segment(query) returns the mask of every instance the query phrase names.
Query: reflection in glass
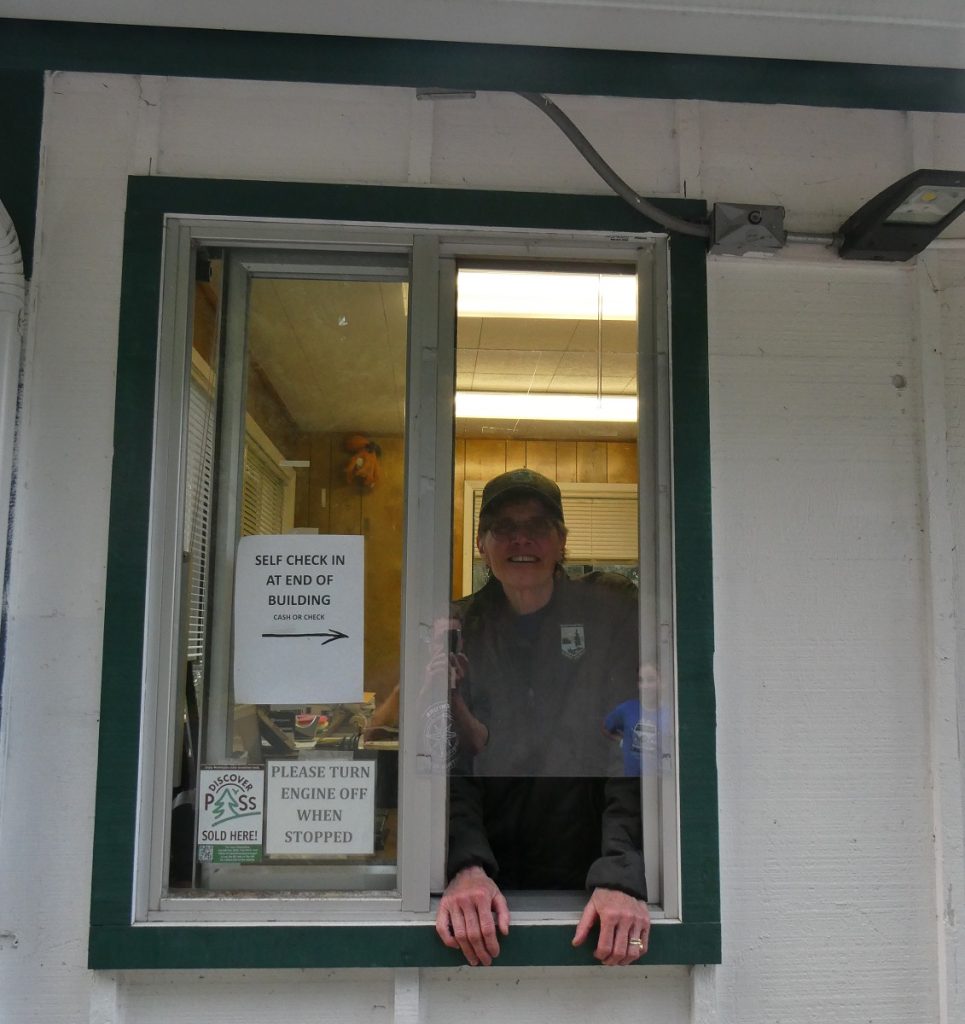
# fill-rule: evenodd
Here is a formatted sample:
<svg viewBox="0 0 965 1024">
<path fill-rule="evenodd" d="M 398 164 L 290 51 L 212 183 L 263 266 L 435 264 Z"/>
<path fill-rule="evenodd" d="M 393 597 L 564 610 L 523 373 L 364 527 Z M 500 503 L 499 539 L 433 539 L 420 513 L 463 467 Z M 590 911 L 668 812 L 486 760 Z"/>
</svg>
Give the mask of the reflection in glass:
<svg viewBox="0 0 965 1024">
<path fill-rule="evenodd" d="M 236 276 L 229 279 L 233 293 L 222 295 L 220 261 L 214 261 L 211 281 L 197 284 L 192 343 L 183 539 L 186 684 L 183 735 L 177 737 L 184 770 L 175 787 L 189 795 L 200 767 L 334 763 L 348 779 L 356 762 L 375 763 L 372 854 L 266 855 L 263 846 L 245 862 L 221 865 L 204 842 L 194 849 L 193 821 L 176 807 L 172 821 L 171 885 L 259 889 L 386 889 L 395 886 L 398 824 L 397 764 L 400 657 L 404 472 L 404 425 L 408 287 L 403 269 L 368 274 L 305 278 L 251 277 L 239 299 Z M 331 703 L 321 677 L 317 697 L 307 703 L 235 704 L 232 683 L 231 573 L 223 573 L 240 536 L 294 534 L 364 536 L 364 694 L 358 703 Z M 298 812 L 306 821 L 333 821 L 341 815 L 338 798 L 326 804 L 321 786 L 315 786 Z M 278 660 L 276 688 L 284 694 L 284 657 Z M 231 302 L 245 314 L 231 319 Z M 240 398 L 232 408 L 232 381 Z"/>
<path fill-rule="evenodd" d="M 453 627 L 448 630 L 452 732 L 459 749 L 451 765 L 448 877 L 475 863 L 497 873 L 504 889 L 582 889 L 589 883 L 644 895 L 640 779 L 661 762 L 659 687 L 654 686 L 656 649 L 654 551 L 640 551 L 638 516 L 640 498 L 638 462 L 638 403 L 651 412 L 653 395 L 638 395 L 637 278 L 632 268 L 603 268 L 597 273 L 493 267 L 462 268 L 458 275 L 453 580 Z M 505 499 L 487 502 L 485 483 L 508 479 L 517 483 Z M 549 481 L 560 487 L 558 499 L 548 488 Z"/>
</svg>

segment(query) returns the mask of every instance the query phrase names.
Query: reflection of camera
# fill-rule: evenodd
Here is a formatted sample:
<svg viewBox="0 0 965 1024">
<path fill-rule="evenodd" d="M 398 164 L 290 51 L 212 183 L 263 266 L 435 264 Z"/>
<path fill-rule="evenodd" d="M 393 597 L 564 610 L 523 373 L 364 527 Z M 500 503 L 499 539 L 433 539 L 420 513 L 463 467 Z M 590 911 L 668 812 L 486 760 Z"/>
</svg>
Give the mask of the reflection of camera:
<svg viewBox="0 0 965 1024">
<path fill-rule="evenodd" d="M 458 627 L 446 630 L 447 638 L 447 649 L 449 653 L 459 653 L 461 649 L 461 629 Z"/>
</svg>

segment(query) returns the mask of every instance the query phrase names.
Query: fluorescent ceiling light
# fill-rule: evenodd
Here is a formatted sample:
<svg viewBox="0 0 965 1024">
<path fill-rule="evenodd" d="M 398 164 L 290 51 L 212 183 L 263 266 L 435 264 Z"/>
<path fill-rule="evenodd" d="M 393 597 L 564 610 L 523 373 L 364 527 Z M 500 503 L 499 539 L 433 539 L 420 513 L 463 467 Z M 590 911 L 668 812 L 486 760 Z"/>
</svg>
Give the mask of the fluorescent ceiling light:
<svg viewBox="0 0 965 1024">
<path fill-rule="evenodd" d="M 594 274 L 463 269 L 459 271 L 457 282 L 457 312 L 459 316 L 540 318 L 553 319 L 597 319 L 601 311 L 603 320 L 635 321 L 637 309 L 637 281 L 633 274 Z"/>
<path fill-rule="evenodd" d="M 567 394 L 470 392 L 458 391 L 455 397 L 455 416 L 461 419 L 497 419 L 587 422 L 636 422 L 638 413 L 638 404 L 636 396 L 606 396 Z"/>
</svg>

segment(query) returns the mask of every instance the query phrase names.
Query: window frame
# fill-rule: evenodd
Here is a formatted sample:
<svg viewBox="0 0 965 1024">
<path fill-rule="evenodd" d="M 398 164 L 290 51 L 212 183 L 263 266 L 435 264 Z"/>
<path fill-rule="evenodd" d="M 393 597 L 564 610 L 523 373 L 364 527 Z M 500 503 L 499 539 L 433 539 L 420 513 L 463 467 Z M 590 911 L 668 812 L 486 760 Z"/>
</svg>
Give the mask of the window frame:
<svg viewBox="0 0 965 1024">
<path fill-rule="evenodd" d="M 226 285 L 219 365 L 208 370 L 218 395 L 213 407 L 230 418 L 216 430 L 214 459 L 219 460 L 211 580 L 207 732 L 222 730 L 214 746 L 223 750 L 227 718 L 210 716 L 210 705 L 227 708 L 236 527 L 242 529 L 253 417 L 236 418 L 244 390 L 244 346 L 252 286 L 260 278 L 410 281 L 408 383 L 406 563 L 403 643 L 407 680 L 426 678 L 424 634 L 450 602 L 451 549 L 439 524 L 452 524 L 453 406 L 456 348 L 454 333 L 458 268 L 484 254 L 501 265 L 526 263 L 554 270 L 618 267 L 637 283 L 640 308 L 638 366 L 648 418 L 640 421 L 638 476 L 653 504 L 637 523 L 638 563 L 647 540 L 651 540 L 657 615 L 665 627 L 656 639 L 667 678 L 674 678 L 672 583 L 669 468 L 656 460 L 667 457 L 669 366 L 656 367 L 667 339 L 666 244 L 663 235 L 635 234 L 616 240 L 596 232 L 543 232 L 394 225 L 361 228 L 340 222 L 283 223 L 174 216 L 165 221 L 165 249 L 180 254 L 220 253 Z M 400 852 L 392 886 L 354 887 L 372 869 L 346 866 L 217 865 L 217 881 L 201 867 L 204 894 L 164 893 L 172 822 L 168 809 L 170 737 L 159 733 L 154 715 L 142 719 L 142 746 L 158 748 L 154 778 L 145 778 L 140 797 L 145 836 L 136 870 L 152 880 L 135 913 L 136 921 L 166 923 L 173 919 L 251 923 L 287 916 L 370 921 L 390 914 L 418 922 L 432 912 L 431 896 L 445 885 L 446 781 L 411 740 L 402 744 L 399 762 Z M 199 363 L 192 346 L 190 306 L 194 295 L 190 260 L 187 276 L 169 271 L 158 343 L 164 356 L 157 382 L 154 465 L 162 469 L 152 497 L 151 573 L 168 587 L 148 594 L 146 637 L 149 651 L 157 637 L 160 658 L 145 662 L 145 704 L 154 700 L 181 725 L 180 660 L 185 643 L 174 624 L 182 620 L 184 579 L 168 581 L 167 569 L 179 562 L 181 543 L 169 550 L 170 522 L 181 520 L 182 494 L 167 482 L 176 480 L 186 495 L 182 433 L 189 416 L 187 396 L 176 402 L 185 363 Z M 643 779 L 647 874 L 653 920 L 680 918 L 675 750 L 665 779 Z M 546 893 L 510 900 L 516 922 L 569 921 L 583 906 L 577 896 Z M 446 698 L 411 685 L 403 688 L 402 735 L 411 737 L 429 707 Z M 224 899 L 225 889 L 248 898 Z"/>
<path fill-rule="evenodd" d="M 149 529 L 157 361 L 172 357 L 157 341 L 162 272 L 189 265 L 174 246 L 161 253 L 166 212 L 189 210 L 192 217 L 355 221 L 362 227 L 393 223 L 553 231 L 605 231 L 622 240 L 658 229 L 612 198 L 363 186 L 335 186 L 150 178 L 130 178 L 125 233 L 115 426 L 115 473 L 111 498 L 102 706 L 91 908 L 90 964 L 91 968 L 178 967 L 426 966 L 458 963 L 458 957 L 442 946 L 425 916 L 382 923 L 319 922 L 303 912 L 280 923 L 133 923 L 144 905 L 146 876 L 134 892 L 137 849 L 152 835 L 137 818 L 139 732 L 133 723 L 173 712 L 141 702 L 145 632 L 145 596 L 150 585 Z M 719 962 L 720 944 L 710 542 L 706 289 L 703 246 L 697 239 L 673 238 L 670 244 L 672 351 L 674 509 L 679 688 L 681 917 L 655 926 L 646 963 Z M 499 964 L 592 964 L 589 952 L 570 948 L 572 924 L 521 922 L 503 945 Z M 676 214 L 700 216 L 704 204 L 693 201 L 664 201 Z M 451 464 L 451 452 L 435 451 L 437 469 Z M 157 765 L 167 750 L 144 751 Z M 434 499 L 451 509 L 449 494 Z M 238 929 L 245 928 L 245 943 L 237 943 Z"/>
<path fill-rule="evenodd" d="M 192 253 L 220 251 L 224 259 L 223 278 L 227 288 L 222 318 L 221 353 L 211 373 L 223 393 L 214 404 L 230 425 L 216 430 L 213 459 L 222 461 L 217 475 L 213 545 L 217 555 L 211 577 L 209 648 L 208 700 L 223 710 L 230 706 L 226 687 L 230 671 L 236 538 L 244 535 L 252 452 L 259 449 L 274 476 L 294 485 L 294 474 L 244 403 L 244 338 L 247 334 L 251 286 L 257 279 L 290 277 L 397 282 L 408 281 L 410 259 L 403 243 L 387 234 L 384 238 L 359 245 L 344 228 L 319 225 L 307 230 L 326 244 L 313 243 L 302 251 L 285 244 L 286 228 L 247 223 L 243 229 L 245 244 L 233 244 L 239 229 L 231 222 L 174 216 L 165 225 L 166 248 L 183 254 L 185 235 Z M 348 888 L 345 876 L 353 872 L 342 865 L 328 869 L 267 865 L 216 865 L 217 883 L 207 878 L 207 896 L 162 895 L 157 890 L 158 873 L 152 865 L 150 888 L 135 911 L 135 919 L 148 921 L 233 919 L 245 916 L 259 920 L 285 915 L 305 916 L 307 900 L 271 895 L 272 891 Z M 183 303 L 176 295 L 160 321 L 159 344 L 172 357 L 157 381 L 157 419 L 172 417 L 169 429 L 156 431 L 155 466 L 168 465 L 170 479 L 179 478 L 180 453 L 176 439 L 179 408 L 170 398 L 177 393 L 180 366 L 188 359 L 195 364 L 190 324 L 183 321 Z M 169 642 L 164 633 L 168 623 L 178 622 L 177 603 L 184 581 L 166 593 L 149 595 L 147 637 L 158 634 L 171 657 L 159 665 L 157 679 L 177 681 L 177 660 L 184 646 L 173 629 Z M 152 826 L 150 842 L 162 876 L 167 875 L 170 817 L 165 807 L 166 775 L 162 767 L 171 744 L 161 741 L 153 799 L 142 786 L 142 807 L 149 808 Z M 366 897 L 364 912 L 347 900 L 334 902 L 334 916 L 359 917 L 398 909 L 399 900 L 382 884 L 359 892 Z M 181 501 L 171 489 L 155 486 L 152 522 L 166 526 L 165 517 L 180 518 Z M 206 740 L 220 727 L 222 736 L 214 745 L 223 750 L 227 720 L 209 714 Z M 283 496 L 283 521 L 290 527 L 294 509 L 294 492 Z M 163 567 L 178 557 L 159 543 L 152 554 Z M 233 903 L 224 897 L 225 890 L 264 895 Z M 154 742 L 152 719 L 143 723 L 145 746 Z M 146 666 L 146 681 L 153 679 L 151 666 Z M 206 766 L 219 763 L 198 755 Z M 255 881 L 271 879 L 261 890 Z M 234 414 L 244 405 L 243 421 Z M 162 681 L 157 695 L 167 695 Z M 179 695 L 168 697 L 175 708 Z M 183 276 L 173 287 L 185 287 Z"/>
</svg>

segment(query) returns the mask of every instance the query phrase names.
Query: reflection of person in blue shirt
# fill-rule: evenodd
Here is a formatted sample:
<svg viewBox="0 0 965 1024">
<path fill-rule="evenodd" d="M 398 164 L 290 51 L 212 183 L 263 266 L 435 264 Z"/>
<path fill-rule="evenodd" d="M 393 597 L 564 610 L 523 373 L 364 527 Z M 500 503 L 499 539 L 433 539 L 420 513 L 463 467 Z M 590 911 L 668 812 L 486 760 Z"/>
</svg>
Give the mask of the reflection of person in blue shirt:
<svg viewBox="0 0 965 1024">
<path fill-rule="evenodd" d="M 650 663 L 642 667 L 640 677 L 640 690 L 642 699 L 632 699 L 625 701 L 609 712 L 604 722 L 604 730 L 611 738 L 620 740 L 625 776 L 657 775 L 661 773 L 662 763 L 662 749 L 669 736 L 669 719 L 666 709 L 660 708 L 658 678 L 655 667 Z"/>
</svg>

